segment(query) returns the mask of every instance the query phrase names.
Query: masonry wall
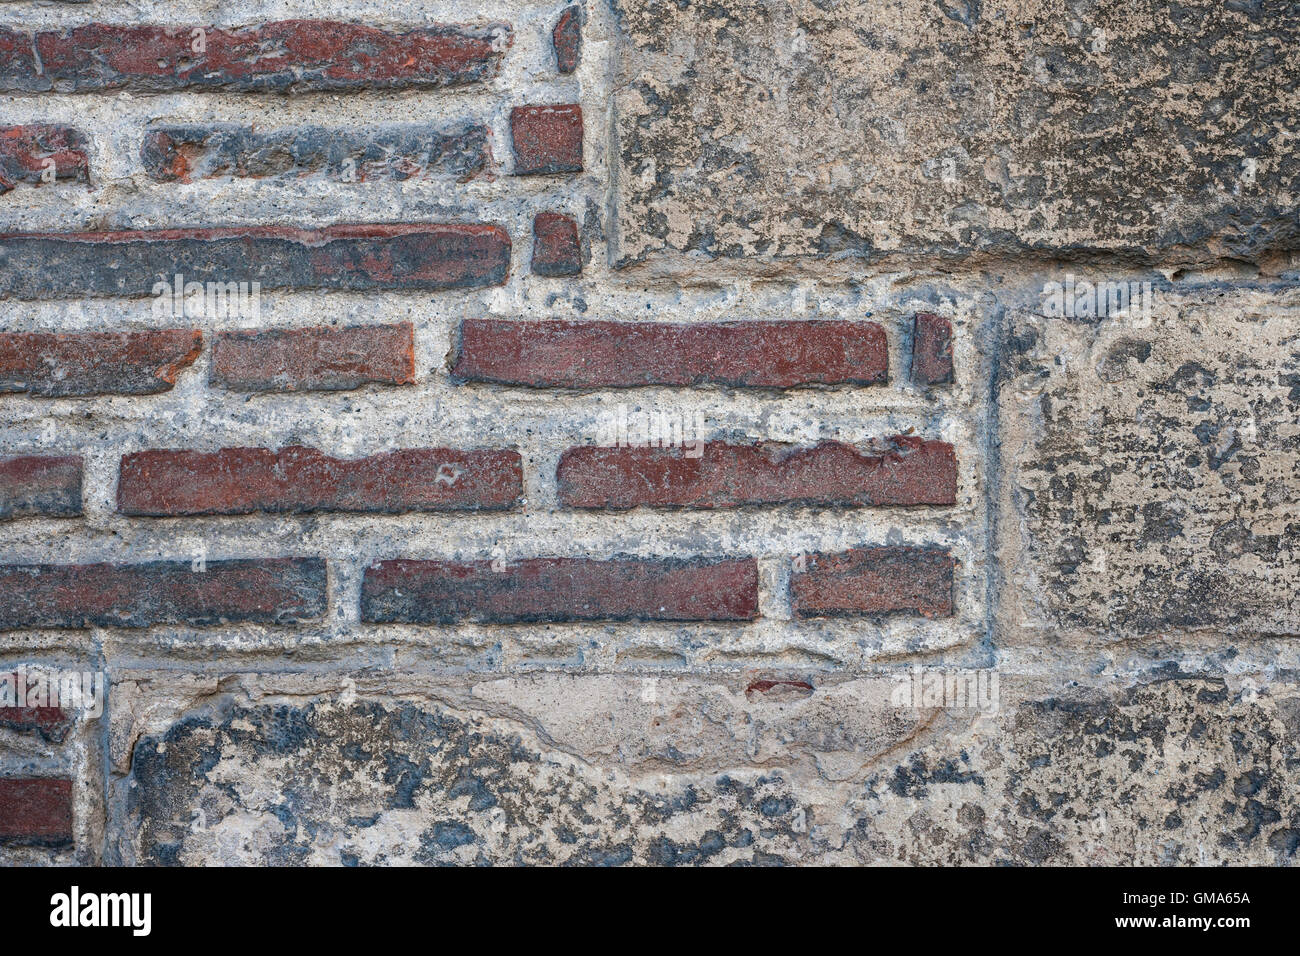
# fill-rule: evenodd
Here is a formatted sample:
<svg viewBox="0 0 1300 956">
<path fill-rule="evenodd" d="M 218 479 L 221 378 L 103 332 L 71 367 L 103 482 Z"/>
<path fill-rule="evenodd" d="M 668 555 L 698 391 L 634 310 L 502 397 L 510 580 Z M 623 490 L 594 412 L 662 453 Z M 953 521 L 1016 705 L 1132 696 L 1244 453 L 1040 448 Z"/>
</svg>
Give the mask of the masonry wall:
<svg viewBox="0 0 1300 956">
<path fill-rule="evenodd" d="M 0 666 L 104 678 L 103 713 L 26 697 L 0 707 L 0 859 L 22 863 L 188 864 L 221 863 L 1249 863 L 1292 864 L 1299 846 L 1300 314 L 1296 152 L 1300 17 L 1286 2 L 813 0 L 124 4 L 94 1 L 0 7 Z"/>
</svg>

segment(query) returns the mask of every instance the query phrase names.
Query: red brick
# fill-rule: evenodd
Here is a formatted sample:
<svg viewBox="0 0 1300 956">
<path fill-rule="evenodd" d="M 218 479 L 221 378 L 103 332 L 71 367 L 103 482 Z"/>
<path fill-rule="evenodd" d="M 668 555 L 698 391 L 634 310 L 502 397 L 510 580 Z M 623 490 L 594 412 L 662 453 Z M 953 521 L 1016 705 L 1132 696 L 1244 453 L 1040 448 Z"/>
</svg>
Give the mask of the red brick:
<svg viewBox="0 0 1300 956">
<path fill-rule="evenodd" d="M 474 319 L 462 323 L 459 348 L 452 373 L 461 379 L 542 387 L 587 388 L 713 384 L 742 387 L 783 388 L 815 384 L 870 385 L 888 380 L 888 349 L 885 331 L 874 322 L 790 321 L 679 323 L 588 321 L 525 322 L 504 320 Z"/>
<path fill-rule="evenodd" d="M 57 847 L 70 845 L 73 841 L 73 817 L 72 782 L 67 779 L 43 778 L 0 778 L 0 843 L 12 845 L 31 845 Z"/>
<path fill-rule="evenodd" d="M 757 618 L 757 565 L 752 559 L 633 559 L 595 560 L 571 558 L 548 558 L 507 562 L 497 571 L 489 561 L 457 562 L 406 560 L 384 561 L 366 569 L 362 588 L 361 613 L 363 621 L 387 623 L 451 623 L 464 620 L 497 623 L 587 621 L 742 621 Z"/>
<path fill-rule="evenodd" d="M 322 617 L 326 609 L 326 569 L 324 560 L 315 558 L 277 558 L 208 561 L 198 569 L 189 561 L 164 561 L 135 564 L 38 565 L 0 565 L 0 629 L 32 628 L 145 627 L 162 624 L 208 625 L 235 622 L 283 624 Z"/>
<path fill-rule="evenodd" d="M 0 127 L 0 193 L 8 192 L 20 182 L 35 185 L 43 184 L 47 162 L 53 161 L 54 178 L 58 181 L 88 182 L 89 161 L 86 152 L 86 137 L 78 130 L 69 127 L 44 124 Z"/>
<path fill-rule="evenodd" d="M 0 707 L 0 726 L 13 730 L 39 733 L 44 739 L 54 742 L 62 742 L 71 723 L 65 711 L 58 707 Z"/>
<path fill-rule="evenodd" d="M 189 88 L 287 92 L 292 91 L 423 88 L 479 83 L 496 75 L 501 57 L 513 38 L 509 27 L 501 23 L 477 27 L 437 25 L 397 33 L 353 23 L 312 20 L 288 20 L 235 28 L 188 25 L 125 25 L 92 23 L 70 29 L 26 32 L 5 28 L 0 31 L 0 90 L 78 92 L 108 90 L 170 91 Z M 196 30 L 202 30 L 202 50 L 197 49 Z"/>
<path fill-rule="evenodd" d="M 582 269 L 581 252 L 577 224 L 571 217 L 556 213 L 545 212 L 537 215 L 534 220 L 534 244 L 531 264 L 532 272 L 541 276 L 558 277 L 578 275 Z"/>
<path fill-rule="evenodd" d="M 625 509 L 639 506 L 662 507 L 721 508 L 751 505 L 865 506 L 949 505 L 956 503 L 956 466 L 954 448 L 948 443 L 907 436 L 888 438 L 883 451 L 864 454 L 849 445 L 827 441 L 808 447 L 772 443 L 748 445 L 705 443 L 702 456 L 690 457 L 684 448 L 631 448 L 584 446 L 566 450 L 557 468 L 560 502 L 567 507 Z"/>
<path fill-rule="evenodd" d="M 0 681 L 8 685 L 5 690 L 4 700 L 13 704 L 0 707 L 0 727 L 21 732 L 37 732 L 47 741 L 61 743 L 72 724 L 71 716 L 59 706 L 26 706 L 31 683 L 38 678 L 33 670 L 24 669 L 0 674 Z"/>
<path fill-rule="evenodd" d="M 226 448 L 214 453 L 180 450 L 152 450 L 126 455 L 121 460 L 117 502 L 120 513 L 141 516 L 162 516 L 330 511 L 395 513 L 413 511 L 505 510 L 513 507 L 522 492 L 522 463 L 518 452 L 503 450 L 406 449 L 359 459 L 331 458 L 314 449 L 294 446 L 276 451 L 264 448 Z"/>
<path fill-rule="evenodd" d="M 61 517 L 80 515 L 82 510 L 82 462 L 79 457 L 21 456 L 0 459 L 0 519 L 36 516 Z"/>
<path fill-rule="evenodd" d="M 296 126 L 268 129 L 227 123 L 178 125 L 164 124 L 151 126 L 145 133 L 140 155 L 146 174 L 160 182 L 189 182 L 211 178 L 246 177 L 299 182 L 307 178 L 341 182 L 386 180 L 431 179 L 441 174 L 465 182 L 493 168 L 489 128 L 481 124 L 464 124 L 442 130 L 429 124 L 336 127 Z"/>
<path fill-rule="evenodd" d="M 771 695 L 777 700 L 804 698 L 811 696 L 814 692 L 813 686 L 806 681 L 798 680 L 786 680 L 758 679 L 751 682 L 746 688 L 746 698 L 753 699 L 754 694 Z"/>
<path fill-rule="evenodd" d="M 515 160 L 515 174 L 520 175 L 575 172 L 583 170 L 583 123 L 580 105 L 564 105 L 532 106 L 513 108 L 511 115 L 511 131 Z"/>
<path fill-rule="evenodd" d="M 562 74 L 570 74 L 574 72 L 580 61 L 582 33 L 582 8 L 574 4 L 563 11 L 552 32 L 552 39 L 558 71 Z"/>
<path fill-rule="evenodd" d="M 24 392 L 44 396 L 71 396 L 101 394 L 151 394 L 171 390 L 181 370 L 191 365 L 201 352 L 202 336 L 197 330 L 167 329 L 137 332 L 37 333 L 0 333 L 0 392 Z"/>
<path fill-rule="evenodd" d="M 953 379 L 953 330 L 949 320 L 931 313 L 920 313 L 915 316 L 913 342 L 912 379 L 914 383 L 925 386 L 951 383 Z"/>
<path fill-rule="evenodd" d="M 953 560 L 947 549 L 885 546 L 864 548 L 837 554 L 821 554 L 808 556 L 805 571 L 796 571 L 792 576 L 793 609 L 799 617 L 908 614 L 935 617 L 951 616 L 953 612 Z"/>
<path fill-rule="evenodd" d="M 502 284 L 507 278 L 511 240 L 501 228 L 492 225 L 364 224 L 305 229 L 278 226 L 191 228 L 140 231 L 12 234 L 0 235 L 0 293 L 22 298 L 75 297 L 86 295 L 152 295 L 160 277 L 183 275 L 185 282 L 260 282 L 262 289 L 407 289 L 434 290 Z"/>
<path fill-rule="evenodd" d="M 213 343 L 211 382 L 215 386 L 242 391 L 347 390 L 370 384 L 406 385 L 415 383 L 413 325 L 407 322 L 397 324 L 335 328 L 323 327 L 283 330 L 245 330 L 221 333 Z"/>
</svg>

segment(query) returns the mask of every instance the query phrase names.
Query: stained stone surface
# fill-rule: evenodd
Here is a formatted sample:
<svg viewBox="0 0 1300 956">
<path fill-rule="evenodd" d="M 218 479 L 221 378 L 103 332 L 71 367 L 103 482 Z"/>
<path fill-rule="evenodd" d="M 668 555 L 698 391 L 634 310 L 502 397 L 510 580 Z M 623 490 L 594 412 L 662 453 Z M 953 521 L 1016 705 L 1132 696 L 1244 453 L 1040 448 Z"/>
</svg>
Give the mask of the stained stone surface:
<svg viewBox="0 0 1300 956">
<path fill-rule="evenodd" d="M 1172 4 L 1157 0 L 843 0 L 725 0 L 709 3 L 614 0 L 622 37 L 616 98 L 617 262 L 651 260 L 671 268 L 703 257 L 772 260 L 834 256 L 953 259 L 1058 251 L 1074 257 L 1097 251 L 1133 259 L 1254 257 L 1297 245 L 1297 87 L 1292 79 L 1300 69 L 1300 9 L 1287 3 L 1205 0 Z"/>
<path fill-rule="evenodd" d="M 1000 388 L 1002 451 L 1010 469 L 1002 489 L 1012 522 L 1003 523 L 1009 541 L 1006 565 L 1026 620 L 1048 628 L 1087 628 L 1111 637 L 1211 628 L 1218 634 L 1296 635 L 1300 624 L 1300 296 L 1285 290 L 1235 291 L 1212 289 L 1186 294 L 1155 291 L 1152 313 L 1099 319 L 1047 318 L 1026 312 L 1011 315 L 1002 359 L 1005 377 Z"/>
<path fill-rule="evenodd" d="M 422 700 L 349 699 L 346 692 L 291 700 L 219 695 L 134 743 L 120 852 L 127 861 L 146 863 L 396 863 L 787 864 L 800 862 L 965 864 L 1286 862 L 1300 845 L 1300 813 L 1294 736 L 1300 728 L 1300 694 L 1292 676 L 1255 679 L 1184 674 L 1175 667 L 1153 669 L 1108 687 L 1011 679 L 999 713 L 923 711 L 910 723 L 889 707 L 888 682 L 837 684 L 772 700 L 750 700 L 734 685 L 665 680 L 655 703 L 629 697 L 616 681 L 541 676 L 477 687 L 422 687 Z M 616 719 L 583 724 L 549 706 L 557 694 Z M 681 732 L 693 723 L 716 728 L 707 738 Z M 511 701 L 514 716 L 503 716 L 498 701 Z"/>
</svg>

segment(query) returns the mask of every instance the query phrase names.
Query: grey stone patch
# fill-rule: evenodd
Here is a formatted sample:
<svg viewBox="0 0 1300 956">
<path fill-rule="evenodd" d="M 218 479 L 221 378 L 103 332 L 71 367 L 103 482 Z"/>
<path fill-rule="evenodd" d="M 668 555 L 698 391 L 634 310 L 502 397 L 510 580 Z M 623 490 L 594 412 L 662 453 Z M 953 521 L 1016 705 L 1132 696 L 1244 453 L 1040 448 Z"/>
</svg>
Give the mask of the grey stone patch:
<svg viewBox="0 0 1300 956">
<path fill-rule="evenodd" d="M 620 698 L 641 684 L 634 677 L 570 679 L 554 676 L 444 688 L 445 702 L 339 698 L 331 695 L 254 703 L 235 694 L 218 695 L 139 739 L 118 795 L 122 861 L 154 864 L 594 864 L 731 865 L 847 863 L 948 865 L 1294 863 L 1300 840 L 1297 732 L 1300 696 L 1293 673 L 1255 679 L 1180 672 L 1173 664 L 1087 686 L 1063 679 L 1004 675 L 1000 713 L 934 709 L 910 713 L 911 730 L 869 755 L 863 741 L 835 740 L 844 727 L 823 722 L 824 738 L 811 736 L 812 721 L 829 715 L 805 709 L 821 695 L 753 704 L 785 748 L 735 751 L 713 689 L 682 684 L 657 712 L 671 740 L 686 740 L 673 721 L 702 718 L 693 754 L 653 753 L 610 743 L 630 722 Z M 606 721 L 556 711 L 547 694 L 562 682 L 582 707 L 610 706 Z M 854 746 L 862 764 L 837 774 L 817 757 Z M 888 714 L 888 699 L 866 695 L 858 708 Z M 490 702 L 493 693 L 509 701 L 513 716 L 503 719 Z"/>
<path fill-rule="evenodd" d="M 1291 6 L 1198 0 L 1173 5 L 1153 0 L 993 0 L 980 3 L 748 0 L 701 4 L 616 0 L 616 17 L 622 36 L 615 115 L 617 153 L 615 262 L 681 269 L 703 257 L 776 261 L 794 258 L 959 259 L 1059 252 L 1077 258 L 1092 253 L 1131 259 L 1249 257 L 1295 247 L 1300 236 L 1294 198 L 1300 163 L 1287 144 L 1296 131 L 1300 12 Z"/>
<path fill-rule="evenodd" d="M 1000 391 L 1002 454 L 1009 470 L 1003 487 L 1009 607 L 1020 606 L 1021 615 L 1004 615 L 1008 635 L 1022 624 L 1038 632 L 1077 628 L 1114 637 L 1213 628 L 1217 633 L 1293 635 L 1300 631 L 1300 406 L 1289 383 L 1300 368 L 1300 297 L 1293 290 L 1208 291 L 1189 296 L 1165 293 L 1151 315 L 1084 320 L 1011 314 Z"/>
<path fill-rule="evenodd" d="M 973 732 L 914 752 L 872 774 L 849 810 L 858 819 L 848 844 L 860 860 L 933 865 L 1295 865 L 1300 844 L 1300 794 L 1295 771 L 1300 762 L 1294 729 L 1298 694 L 1293 678 L 1272 685 L 1179 673 L 1175 664 L 1134 684 L 1106 689 L 1079 687 L 1017 704 L 995 733 Z"/>
<path fill-rule="evenodd" d="M 220 717 L 188 716 L 159 737 L 142 739 L 134 754 L 128 809 L 140 862 L 154 864 L 244 863 L 291 864 L 618 864 L 635 862 L 670 865 L 713 862 L 780 862 L 794 856 L 798 807 L 782 774 L 763 775 L 745 782 L 720 775 L 704 787 L 677 785 L 658 793 L 616 787 L 605 773 L 543 752 L 519 737 L 439 709 L 361 703 L 348 707 L 282 705 L 232 709 Z"/>
</svg>

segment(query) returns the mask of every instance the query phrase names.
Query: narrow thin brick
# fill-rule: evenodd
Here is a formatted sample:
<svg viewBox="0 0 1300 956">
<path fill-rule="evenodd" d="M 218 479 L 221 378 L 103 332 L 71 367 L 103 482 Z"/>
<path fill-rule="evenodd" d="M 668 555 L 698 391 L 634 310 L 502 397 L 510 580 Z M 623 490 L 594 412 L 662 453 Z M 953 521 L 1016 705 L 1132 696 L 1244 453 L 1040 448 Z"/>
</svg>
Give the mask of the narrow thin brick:
<svg viewBox="0 0 1300 956">
<path fill-rule="evenodd" d="M 86 152 L 87 140 L 82 132 L 72 127 L 44 124 L 0 126 L 0 194 L 10 191 L 19 183 L 39 185 L 45 182 L 48 170 L 52 170 L 55 181 L 89 182 L 89 160 Z"/>
<path fill-rule="evenodd" d="M 200 354 L 203 338 L 198 330 L 166 329 L 135 332 L 35 333 L 0 333 L 0 392 L 26 392 L 41 396 L 58 397 L 103 394 L 152 394 L 171 390 L 182 370 L 190 366 Z"/>
<path fill-rule="evenodd" d="M 594 509 L 630 509 L 638 506 L 705 509 L 757 505 L 856 506 L 953 505 L 956 497 L 956 460 L 952 444 L 909 436 L 888 438 L 883 450 L 865 454 L 846 444 L 828 441 L 810 447 L 769 443 L 749 445 L 706 443 L 698 458 L 691 447 L 649 448 L 580 446 L 563 453 L 557 469 L 560 502 L 567 507 Z"/>
<path fill-rule="evenodd" d="M 55 778 L 0 778 L 0 843 L 11 845 L 29 845 L 56 848 L 73 844 L 73 805 L 71 780 Z"/>
<path fill-rule="evenodd" d="M 89 295 L 153 295 L 157 284 L 181 274 L 186 282 L 260 282 L 263 289 L 410 289 L 435 290 L 503 284 L 508 274 L 511 240 L 500 227 L 489 225 L 367 224 L 308 229 L 275 226 L 198 228 L 141 231 L 10 234 L 0 235 L 0 294 L 21 298 L 74 297 Z"/>
<path fill-rule="evenodd" d="M 40 516 L 49 517 L 68 517 L 81 515 L 82 509 L 82 459 L 77 457 L 35 456 L 0 457 L 0 519 Z"/>
<path fill-rule="evenodd" d="M 128 25 L 92 23 L 65 30 L 26 31 L 0 28 L 0 91 L 15 92 L 172 91 L 186 89 L 286 92 L 292 91 L 427 88 L 479 83 L 496 76 L 501 58 L 513 39 L 510 26 L 498 23 L 482 26 L 434 25 L 399 33 L 353 23 L 302 19 L 271 22 L 236 29 L 194 25 Z"/>
<path fill-rule="evenodd" d="M 390 325 L 310 328 L 282 330 L 242 330 L 219 334 L 213 344 L 211 382 L 214 386 L 241 391 L 273 391 L 348 390 L 368 384 L 407 385 L 415 383 L 413 325 L 407 322 Z"/>
<path fill-rule="evenodd" d="M 875 322 L 825 321 L 759 321 L 687 323 L 588 321 L 529 322 L 485 319 L 464 320 L 453 374 L 461 379 L 538 387 L 601 388 L 658 385 L 720 385 L 742 387 L 785 388 L 809 385 L 873 385 L 888 379 L 888 347 L 885 331 Z"/>
<path fill-rule="evenodd" d="M 549 174 L 581 171 L 583 167 L 583 123 L 581 107 L 575 104 L 517 107 L 511 111 L 511 131 L 516 175 Z"/>
<path fill-rule="evenodd" d="M 269 130 L 231 124 L 157 125 L 146 131 L 140 154 L 146 174 L 160 182 L 184 182 L 223 177 L 298 180 L 313 178 L 346 182 L 423 179 L 445 176 L 464 182 L 492 168 L 489 128 L 478 123 L 443 130 L 425 123 L 371 127 L 328 127 L 308 126 Z"/>
<path fill-rule="evenodd" d="M 799 617 L 903 614 L 930 617 L 947 617 L 953 614 L 953 558 L 946 549 L 896 546 L 883 546 L 858 549 L 836 554 L 817 554 L 806 558 L 806 569 L 792 574 L 793 608 Z"/>
<path fill-rule="evenodd" d="M 931 313 L 919 313 L 914 318 L 912 377 L 914 383 L 925 386 L 953 383 L 953 332 L 950 320 Z"/>
<path fill-rule="evenodd" d="M 808 698 L 816 691 L 808 681 L 787 679 L 783 680 L 767 679 L 755 679 L 747 686 L 745 692 L 747 698 L 753 699 L 755 695 L 765 695 L 772 694 L 775 699 Z"/>
<path fill-rule="evenodd" d="M 573 218 L 557 213 L 545 212 L 537 215 L 534 220 L 534 243 L 531 265 L 532 272 L 545 277 L 560 277 L 579 275 L 582 269 L 581 252 L 577 224 Z"/>
<path fill-rule="evenodd" d="M 486 560 L 466 563 L 419 560 L 385 560 L 366 569 L 362 587 L 361 614 L 365 622 L 450 624 L 461 620 L 494 623 L 590 621 L 746 621 L 758 617 L 757 566 L 753 559 L 612 559 L 545 558 L 498 564 Z"/>
<path fill-rule="evenodd" d="M 580 63 L 582 36 L 582 8 L 576 4 L 566 8 L 562 13 L 552 31 L 552 40 L 558 72 L 562 74 L 572 74 Z"/>
<path fill-rule="evenodd" d="M 414 511 L 504 510 L 513 507 L 522 493 L 522 463 L 519 453 L 507 450 L 408 449 L 357 459 L 335 459 L 313 449 L 295 446 L 277 450 L 262 448 L 227 448 L 214 453 L 180 450 L 152 450 L 126 455 L 121 459 L 117 502 L 120 513 L 141 516 L 222 515 L 262 512 L 311 512 L 315 511 L 396 513 Z"/>
<path fill-rule="evenodd" d="M 138 628 L 167 624 L 212 625 L 238 622 L 285 624 L 322 617 L 326 609 L 326 562 L 320 558 L 271 558 L 195 562 L 163 561 L 132 564 L 38 565 L 0 565 L 0 629 L 117 627 Z"/>
</svg>

